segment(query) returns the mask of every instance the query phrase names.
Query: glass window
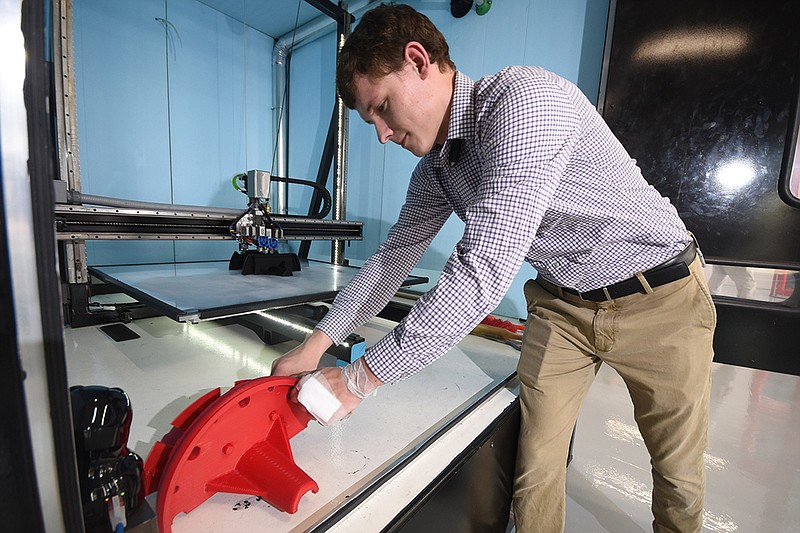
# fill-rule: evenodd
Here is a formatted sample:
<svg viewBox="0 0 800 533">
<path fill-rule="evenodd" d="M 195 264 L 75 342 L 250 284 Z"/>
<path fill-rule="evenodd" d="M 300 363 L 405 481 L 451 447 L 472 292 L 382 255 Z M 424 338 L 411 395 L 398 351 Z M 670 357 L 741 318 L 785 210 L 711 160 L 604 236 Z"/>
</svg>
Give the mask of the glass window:
<svg viewBox="0 0 800 533">
<path fill-rule="evenodd" d="M 768 302 L 795 307 L 800 307 L 800 271 L 766 268 L 720 265 L 706 265 L 705 272 L 711 293 L 714 295 L 734 297 L 744 299 Z"/>
</svg>

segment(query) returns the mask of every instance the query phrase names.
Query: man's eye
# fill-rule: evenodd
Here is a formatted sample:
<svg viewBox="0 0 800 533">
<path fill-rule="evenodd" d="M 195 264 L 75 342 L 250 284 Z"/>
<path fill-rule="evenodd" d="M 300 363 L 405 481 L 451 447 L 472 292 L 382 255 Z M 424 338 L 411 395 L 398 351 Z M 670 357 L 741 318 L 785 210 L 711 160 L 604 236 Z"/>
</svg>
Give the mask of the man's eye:
<svg viewBox="0 0 800 533">
<path fill-rule="evenodd" d="M 382 102 L 382 103 L 378 105 L 377 110 L 378 112 L 382 112 L 384 111 L 386 107 L 386 103 L 384 102 Z"/>
</svg>

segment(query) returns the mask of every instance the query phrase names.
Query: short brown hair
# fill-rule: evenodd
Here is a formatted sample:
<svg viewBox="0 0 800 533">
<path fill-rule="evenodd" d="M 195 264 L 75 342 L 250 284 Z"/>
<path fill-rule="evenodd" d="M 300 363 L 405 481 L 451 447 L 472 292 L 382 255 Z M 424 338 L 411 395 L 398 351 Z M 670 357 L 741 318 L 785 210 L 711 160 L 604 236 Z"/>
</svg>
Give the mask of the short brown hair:
<svg viewBox="0 0 800 533">
<path fill-rule="evenodd" d="M 404 61 L 404 52 L 406 44 L 411 41 L 416 41 L 422 44 L 429 55 L 431 62 L 438 64 L 440 71 L 444 72 L 447 66 L 455 71 L 455 65 L 449 56 L 449 47 L 443 35 L 428 18 L 411 7 L 403 4 L 381 4 L 365 13 L 351 35 L 347 38 L 339 55 L 336 78 L 337 88 L 346 106 L 351 109 L 355 108 L 355 76 L 364 75 L 370 78 L 379 78 L 402 69 Z"/>
</svg>

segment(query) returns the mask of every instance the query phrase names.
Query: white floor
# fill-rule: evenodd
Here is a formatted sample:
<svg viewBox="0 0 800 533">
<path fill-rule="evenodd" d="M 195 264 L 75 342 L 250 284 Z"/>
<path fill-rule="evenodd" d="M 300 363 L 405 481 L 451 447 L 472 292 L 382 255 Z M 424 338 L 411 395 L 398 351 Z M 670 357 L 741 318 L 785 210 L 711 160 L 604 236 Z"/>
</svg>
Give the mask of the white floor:
<svg viewBox="0 0 800 533">
<path fill-rule="evenodd" d="M 707 488 L 703 531 L 727 533 L 777 533 L 800 532 L 800 378 L 727 365 L 714 364 L 709 444 L 706 454 Z M 652 531 L 650 510 L 651 484 L 648 455 L 632 417 L 632 407 L 622 380 L 611 368 L 603 366 L 583 406 L 578 422 L 573 461 L 568 470 L 567 487 L 567 533 L 611 532 L 616 533 L 635 533 Z"/>
</svg>

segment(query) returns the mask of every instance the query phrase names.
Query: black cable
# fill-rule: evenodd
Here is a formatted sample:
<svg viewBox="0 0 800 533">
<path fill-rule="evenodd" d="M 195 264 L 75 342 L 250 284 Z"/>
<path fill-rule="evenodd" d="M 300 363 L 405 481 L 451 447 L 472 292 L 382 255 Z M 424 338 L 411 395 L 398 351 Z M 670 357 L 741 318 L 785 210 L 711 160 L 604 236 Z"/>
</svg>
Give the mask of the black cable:
<svg viewBox="0 0 800 533">
<path fill-rule="evenodd" d="M 322 208 L 318 213 L 308 216 L 308 218 L 323 219 L 330 211 L 332 203 L 330 192 L 325 187 L 313 181 L 281 177 L 276 176 L 272 176 L 269 178 L 273 181 L 283 182 L 287 183 L 310 186 L 322 194 L 323 204 Z"/>
</svg>

